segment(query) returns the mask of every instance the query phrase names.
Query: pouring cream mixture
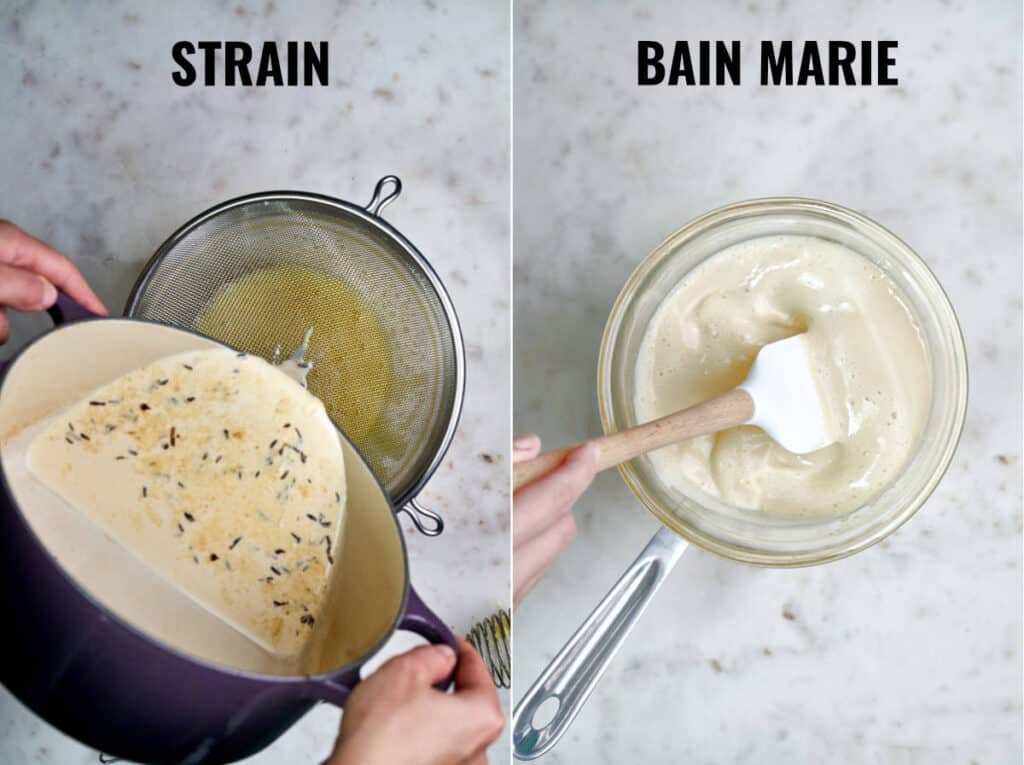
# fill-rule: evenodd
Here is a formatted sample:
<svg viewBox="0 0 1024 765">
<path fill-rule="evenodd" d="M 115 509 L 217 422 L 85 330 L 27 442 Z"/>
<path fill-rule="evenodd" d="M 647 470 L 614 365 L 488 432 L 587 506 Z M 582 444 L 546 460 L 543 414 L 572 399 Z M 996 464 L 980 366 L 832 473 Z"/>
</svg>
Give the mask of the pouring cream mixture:
<svg viewBox="0 0 1024 765">
<path fill-rule="evenodd" d="M 790 517 L 816 517 L 844 515 L 871 500 L 895 479 L 909 458 L 926 421 L 932 395 L 930 361 L 922 333 L 903 293 L 880 268 L 842 245 L 811 237 L 773 235 L 730 246 L 690 271 L 660 305 L 646 330 L 635 369 L 635 409 L 639 422 L 653 420 L 725 392 L 743 382 L 760 347 L 805 331 L 823 403 L 838 416 L 843 437 L 836 443 L 807 455 L 790 454 L 755 426 L 743 426 L 666 447 L 650 454 L 655 470 L 666 484 L 686 494 L 694 486 L 735 506 Z"/>
<path fill-rule="evenodd" d="M 309 644 L 326 600 L 344 519 L 346 488 L 343 455 L 338 435 L 319 400 L 263 360 L 224 348 L 174 355 L 137 370 L 93 392 L 45 425 L 28 446 L 28 468 L 32 475 L 102 529 L 155 573 L 276 657 L 297 660 Z"/>
</svg>

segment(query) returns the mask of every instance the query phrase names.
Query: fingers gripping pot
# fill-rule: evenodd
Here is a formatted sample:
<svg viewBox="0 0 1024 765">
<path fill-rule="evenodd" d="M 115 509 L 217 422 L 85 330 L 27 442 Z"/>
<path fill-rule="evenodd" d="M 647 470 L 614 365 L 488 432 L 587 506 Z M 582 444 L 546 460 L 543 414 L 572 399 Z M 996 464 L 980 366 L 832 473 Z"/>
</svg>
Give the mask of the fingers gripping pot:
<svg viewBox="0 0 1024 765">
<path fill-rule="evenodd" d="M 448 294 L 430 264 L 408 240 L 380 217 L 381 210 L 400 195 L 402 187 L 398 177 L 388 176 L 379 181 L 366 207 L 325 196 L 303 192 L 276 191 L 253 194 L 221 203 L 188 221 L 163 243 L 146 266 L 128 300 L 125 314 L 198 332 L 271 361 L 279 350 L 286 355 L 300 346 L 310 327 L 308 388 L 323 401 L 330 415 L 354 442 L 380 478 L 395 505 L 406 511 L 420 532 L 435 536 L 444 529 L 441 517 L 417 503 L 416 497 L 439 465 L 453 437 L 461 409 L 464 389 L 464 348 L 458 320 Z"/>
<path fill-rule="evenodd" d="M 108 571 L 119 551 L 82 516 L 34 484 L 23 467 L 25 454 L 14 447 L 20 434 L 60 412 L 82 396 L 132 370 L 172 354 L 221 346 L 211 339 L 173 327 L 122 318 L 97 319 L 62 295 L 52 315 L 61 327 L 33 341 L 0 371 L 0 533 L 5 541 L 0 572 L 4 582 L 0 602 L 5 618 L 4 654 L 0 674 L 3 684 L 43 719 L 90 746 L 118 757 L 144 762 L 191 763 L 228 762 L 248 756 L 269 744 L 321 699 L 341 706 L 360 678 L 361 667 L 397 629 L 413 631 L 432 642 L 456 646 L 453 635 L 410 588 L 405 544 L 392 503 L 360 453 L 340 430 L 348 490 L 346 529 L 321 625 L 323 638 L 302 671 L 253 669 L 253 648 L 238 636 L 219 644 L 194 642 L 183 648 L 181 635 L 205 634 L 218 627 L 213 617 L 136 562 L 106 587 L 96 570 Z M 155 630 L 156 621 L 143 622 L 137 603 L 159 601 L 158 618 L 179 632 Z M 47 516 L 61 523 L 43 523 Z"/>
</svg>

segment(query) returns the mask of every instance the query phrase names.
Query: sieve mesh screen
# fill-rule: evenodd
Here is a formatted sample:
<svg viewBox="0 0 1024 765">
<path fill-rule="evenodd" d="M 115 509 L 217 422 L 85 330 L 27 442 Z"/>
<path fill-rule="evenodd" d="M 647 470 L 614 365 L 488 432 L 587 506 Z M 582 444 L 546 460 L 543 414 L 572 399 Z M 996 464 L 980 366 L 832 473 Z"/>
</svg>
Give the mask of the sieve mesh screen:
<svg viewBox="0 0 1024 765">
<path fill-rule="evenodd" d="M 193 330 L 272 361 L 278 347 L 283 358 L 300 346 L 308 327 L 313 329 L 306 358 L 313 363 L 307 387 L 323 401 L 331 417 L 355 443 L 396 503 L 403 503 L 427 473 L 444 445 L 447 431 L 459 405 L 456 347 L 451 325 L 437 290 L 401 240 L 353 211 L 310 198 L 270 195 L 229 206 L 199 221 L 163 247 L 129 300 L 129 315 Z"/>
</svg>

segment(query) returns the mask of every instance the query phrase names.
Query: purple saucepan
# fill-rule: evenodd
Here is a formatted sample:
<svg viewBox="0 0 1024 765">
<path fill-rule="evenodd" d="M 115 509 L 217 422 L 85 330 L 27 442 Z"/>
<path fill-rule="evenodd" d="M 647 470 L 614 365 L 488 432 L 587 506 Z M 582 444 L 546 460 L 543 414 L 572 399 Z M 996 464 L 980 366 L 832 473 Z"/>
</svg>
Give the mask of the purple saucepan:
<svg viewBox="0 0 1024 765">
<path fill-rule="evenodd" d="M 19 431 L 56 413 L 74 400 L 110 380 L 168 354 L 217 346 L 213 340 L 180 329 L 124 318 L 99 319 L 63 295 L 50 312 L 58 328 L 32 341 L 0 370 L 0 531 L 4 552 L 0 559 L 0 605 L 5 623 L 0 681 L 41 718 L 84 743 L 113 756 L 151 763 L 226 763 L 251 755 L 272 742 L 319 700 L 342 706 L 359 679 L 361 667 L 396 630 L 409 630 L 432 642 L 457 647 L 452 633 L 424 604 L 410 586 L 405 542 L 389 498 L 353 445 L 342 435 L 350 495 L 331 608 L 337 609 L 326 639 L 348 647 L 324 671 L 304 676 L 257 674 L 185 653 L 133 626 L 58 562 L 51 544 L 33 521 L 31 509 L 22 501 L 30 495 L 13 479 L 15 454 L 7 446 Z"/>
</svg>

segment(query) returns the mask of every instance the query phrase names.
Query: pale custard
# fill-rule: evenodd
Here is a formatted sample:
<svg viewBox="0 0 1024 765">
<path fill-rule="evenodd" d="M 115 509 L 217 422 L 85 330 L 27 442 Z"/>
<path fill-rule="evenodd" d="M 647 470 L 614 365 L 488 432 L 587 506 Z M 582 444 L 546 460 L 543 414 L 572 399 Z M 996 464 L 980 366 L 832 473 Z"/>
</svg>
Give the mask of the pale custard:
<svg viewBox="0 0 1024 765">
<path fill-rule="evenodd" d="M 28 447 L 28 467 L 33 476 L 92 521 L 158 575 L 269 652 L 282 657 L 298 657 L 310 640 L 326 600 L 344 519 L 346 492 L 344 460 L 338 434 L 320 402 L 288 377 L 259 358 L 219 348 L 171 356 L 137 370 L 93 392 L 47 424 Z"/>
<path fill-rule="evenodd" d="M 826 405 L 838 417 L 843 438 L 828 447 L 800 457 L 785 450 L 755 426 L 744 426 L 665 447 L 649 455 L 657 475 L 665 484 L 686 494 L 697 488 L 736 507 L 791 517 L 839 516 L 869 502 L 896 478 L 910 457 L 926 422 L 932 397 L 931 368 L 926 343 L 906 296 L 877 265 L 841 245 L 813 237 L 774 236 L 754 239 L 724 249 L 687 274 L 659 306 L 646 331 L 635 367 L 635 410 L 638 422 L 652 420 L 732 389 L 744 380 L 759 349 L 769 343 L 806 331 L 815 374 Z"/>
</svg>

